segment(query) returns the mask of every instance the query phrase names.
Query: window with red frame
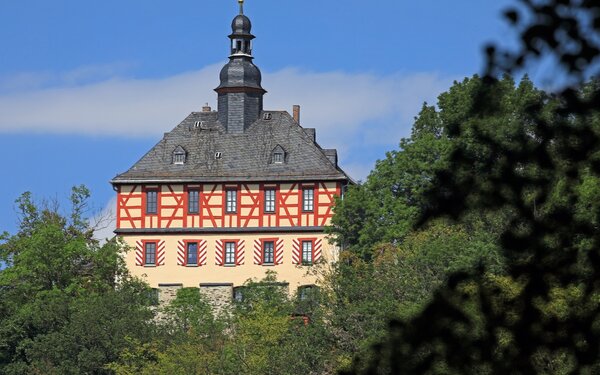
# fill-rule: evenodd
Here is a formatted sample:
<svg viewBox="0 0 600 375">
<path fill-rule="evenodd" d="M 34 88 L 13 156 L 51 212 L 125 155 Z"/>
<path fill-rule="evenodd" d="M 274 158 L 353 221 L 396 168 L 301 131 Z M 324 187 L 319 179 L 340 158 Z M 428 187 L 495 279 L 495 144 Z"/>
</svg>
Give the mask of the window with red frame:
<svg viewBox="0 0 600 375">
<path fill-rule="evenodd" d="M 192 266 L 197 266 L 198 264 L 198 243 L 196 242 L 188 242 L 186 248 L 186 264 Z"/>
<path fill-rule="evenodd" d="M 311 265 L 313 262 L 313 241 L 311 240 L 303 240 L 302 243 L 301 263 L 305 265 Z"/>
<path fill-rule="evenodd" d="M 144 262 L 146 266 L 152 265 L 156 265 L 156 254 L 157 246 L 156 242 L 146 242 L 144 246 L 145 247 L 144 256 Z"/>
<path fill-rule="evenodd" d="M 274 258 L 275 242 L 273 241 L 264 241 L 263 244 L 262 254 L 263 256 L 263 264 L 274 264 Z"/>
<path fill-rule="evenodd" d="M 225 265 L 235 265 L 236 263 L 236 243 L 234 242 L 226 242 L 225 245 Z"/>
</svg>

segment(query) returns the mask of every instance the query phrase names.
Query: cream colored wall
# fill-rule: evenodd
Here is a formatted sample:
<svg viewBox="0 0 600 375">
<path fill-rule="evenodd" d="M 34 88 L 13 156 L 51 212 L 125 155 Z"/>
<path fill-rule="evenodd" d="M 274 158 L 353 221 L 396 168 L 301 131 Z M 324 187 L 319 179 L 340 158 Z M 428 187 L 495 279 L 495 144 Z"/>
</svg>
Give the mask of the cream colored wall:
<svg viewBox="0 0 600 375">
<path fill-rule="evenodd" d="M 322 239 L 322 261 L 329 262 L 337 260 L 338 250 L 334 245 L 328 243 L 325 235 L 320 232 L 315 233 L 275 234 L 201 235 L 168 235 L 124 236 L 124 240 L 132 248 L 126 255 L 126 262 L 132 274 L 142 278 L 155 288 L 160 284 L 171 284 L 182 283 L 184 287 L 198 287 L 200 283 L 233 283 L 235 287 L 242 285 L 247 279 L 261 280 L 269 270 L 277 272 L 278 281 L 284 281 L 290 283 L 290 292 L 295 292 L 298 286 L 318 283 L 316 276 L 308 273 L 316 266 L 300 266 L 292 264 L 292 254 L 293 240 L 300 238 L 313 238 Z M 275 266 L 254 265 L 254 240 L 261 238 L 278 238 L 284 240 L 283 263 Z M 207 265 L 198 267 L 177 266 L 177 248 L 179 240 L 197 240 L 207 240 Z M 164 266 L 151 267 L 137 266 L 135 259 L 135 247 L 138 240 L 150 240 L 165 241 L 166 258 Z M 234 239 L 245 240 L 245 264 L 233 267 L 215 265 L 216 240 L 232 240 Z"/>
</svg>

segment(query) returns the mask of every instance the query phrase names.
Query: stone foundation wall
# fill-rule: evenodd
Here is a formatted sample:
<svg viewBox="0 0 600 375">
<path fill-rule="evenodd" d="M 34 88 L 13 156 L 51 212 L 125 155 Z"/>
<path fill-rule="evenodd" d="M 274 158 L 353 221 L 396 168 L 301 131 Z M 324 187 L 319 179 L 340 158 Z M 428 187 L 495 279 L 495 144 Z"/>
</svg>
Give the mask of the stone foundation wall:
<svg viewBox="0 0 600 375">
<path fill-rule="evenodd" d="M 159 305 L 163 307 L 167 305 L 176 298 L 177 292 L 179 289 L 183 288 L 183 284 L 159 284 L 159 293 L 158 297 Z"/>
<path fill-rule="evenodd" d="M 200 292 L 203 297 L 212 305 L 216 313 L 218 313 L 231 305 L 233 296 L 233 283 L 212 284 L 206 283 L 208 284 L 200 284 Z"/>
</svg>

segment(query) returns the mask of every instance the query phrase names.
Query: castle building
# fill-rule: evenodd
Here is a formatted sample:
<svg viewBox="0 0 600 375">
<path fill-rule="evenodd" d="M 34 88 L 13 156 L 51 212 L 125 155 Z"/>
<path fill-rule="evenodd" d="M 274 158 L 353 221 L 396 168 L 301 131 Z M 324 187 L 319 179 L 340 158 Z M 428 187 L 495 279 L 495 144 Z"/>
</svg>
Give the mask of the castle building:
<svg viewBox="0 0 600 375">
<path fill-rule="evenodd" d="M 336 260 L 338 248 L 328 243 L 324 229 L 330 222 L 334 200 L 351 180 L 338 165 L 337 150 L 323 149 L 316 141 L 315 129 L 301 127 L 300 122 L 300 107 L 294 105 L 293 116 L 285 111 L 263 109 L 263 97 L 266 93 L 261 84 L 261 71 L 253 64 L 251 22 L 243 13 L 243 0 L 239 0 L 241 13 L 233 18 L 229 61 L 220 71 L 220 85 L 216 88 L 218 108 L 216 112 L 206 105 L 200 111 L 191 113 L 126 172 L 118 175 L 111 182 L 117 192 L 117 233 L 133 250 L 126 255 L 126 262 L 132 274 L 144 278 L 152 287 L 160 290 L 163 301 L 179 287 L 198 287 L 215 298 L 228 299 L 233 298 L 235 289 L 249 279 L 261 280 L 269 270 L 276 271 L 278 280 L 288 283 L 290 292 L 315 283 L 315 277 L 307 272 L 314 263 Z"/>
</svg>

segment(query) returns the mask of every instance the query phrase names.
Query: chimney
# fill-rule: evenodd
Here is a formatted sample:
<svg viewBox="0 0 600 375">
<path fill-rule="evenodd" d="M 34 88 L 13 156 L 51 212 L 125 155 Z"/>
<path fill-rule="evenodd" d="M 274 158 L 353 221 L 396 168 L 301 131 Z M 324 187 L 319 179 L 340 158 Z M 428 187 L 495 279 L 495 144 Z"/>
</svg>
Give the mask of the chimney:
<svg viewBox="0 0 600 375">
<path fill-rule="evenodd" d="M 294 105 L 293 108 L 293 117 L 295 121 L 299 124 L 300 124 L 300 106 L 298 105 Z"/>
<path fill-rule="evenodd" d="M 208 104 L 207 102 L 205 105 L 205 106 L 202 107 L 202 112 L 211 112 L 212 109 L 211 108 Z"/>
</svg>

